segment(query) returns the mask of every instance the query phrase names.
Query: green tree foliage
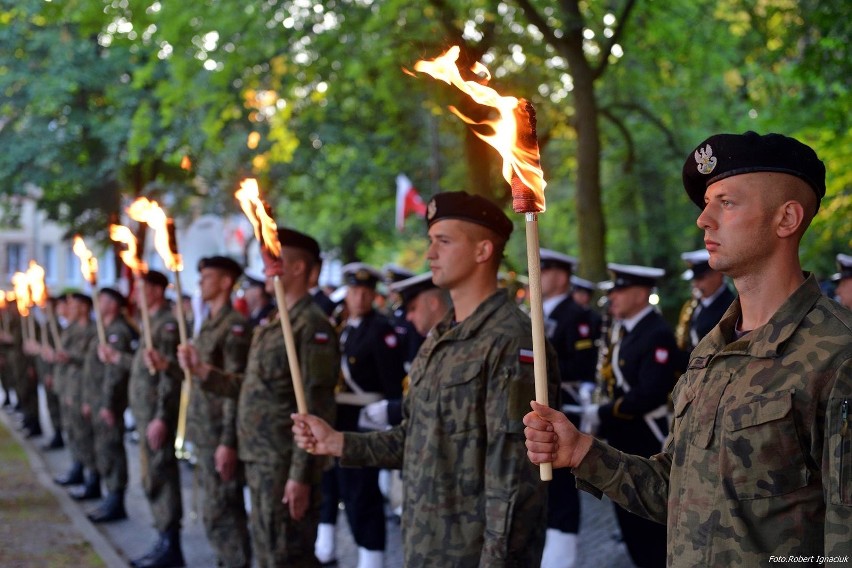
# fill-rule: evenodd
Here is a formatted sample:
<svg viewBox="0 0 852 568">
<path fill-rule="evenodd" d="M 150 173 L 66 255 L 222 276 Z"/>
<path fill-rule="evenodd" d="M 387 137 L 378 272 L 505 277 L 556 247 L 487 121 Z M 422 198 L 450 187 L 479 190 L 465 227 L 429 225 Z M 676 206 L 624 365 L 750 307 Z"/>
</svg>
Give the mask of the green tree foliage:
<svg viewBox="0 0 852 568">
<path fill-rule="evenodd" d="M 358 258 L 379 263 L 401 259 L 419 269 L 423 226 L 413 221 L 401 235 L 393 227 L 395 176 L 404 171 L 426 198 L 437 191 L 466 188 L 508 203 L 508 188 L 500 177 L 497 154 L 472 135 L 469 128 L 446 110 L 451 103 L 474 117 L 483 117 L 453 88 L 427 77 L 406 75 L 418 59 L 436 57 L 451 45 L 460 45 L 465 64 L 481 61 L 492 70 L 491 84 L 500 92 L 529 98 L 537 108 L 548 211 L 540 216 L 541 244 L 581 256 L 583 276 L 600 278 L 604 261 L 650 264 L 680 273 L 679 253 L 702 245 L 694 208 L 680 187 L 680 169 L 687 151 L 712 132 L 777 131 L 805 139 L 826 159 L 829 194 L 802 248 L 807 268 L 829 274 L 834 252 L 848 249 L 852 222 L 849 105 L 849 23 L 841 0 L 676 0 L 671 2 L 550 0 L 268 0 L 243 4 L 210 0 L 182 3 L 149 0 L 0 0 L 0 144 L 0 171 L 6 193 L 21 193 L 29 182 L 43 188 L 45 209 L 77 230 L 101 230 L 124 196 L 155 191 L 173 211 L 236 212 L 232 195 L 242 177 L 257 176 L 281 223 L 310 231 L 346 261 Z M 506 263 L 524 272 L 523 238 L 512 241 Z M 662 296 L 670 309 L 685 297 L 684 286 L 673 279 Z M 179 167 L 185 155 L 192 159 L 189 173 Z"/>
</svg>

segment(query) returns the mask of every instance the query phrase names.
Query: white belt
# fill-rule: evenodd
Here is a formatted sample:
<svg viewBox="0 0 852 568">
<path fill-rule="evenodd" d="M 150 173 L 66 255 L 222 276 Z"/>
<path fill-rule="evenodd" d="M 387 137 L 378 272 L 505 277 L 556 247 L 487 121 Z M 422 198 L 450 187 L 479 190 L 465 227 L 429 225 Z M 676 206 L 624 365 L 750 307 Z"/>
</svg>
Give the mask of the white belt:
<svg viewBox="0 0 852 568">
<path fill-rule="evenodd" d="M 379 393 L 365 392 L 358 393 L 348 392 L 340 392 L 335 394 L 335 400 L 338 404 L 342 404 L 356 406 L 364 406 L 384 399 L 383 395 Z"/>
</svg>

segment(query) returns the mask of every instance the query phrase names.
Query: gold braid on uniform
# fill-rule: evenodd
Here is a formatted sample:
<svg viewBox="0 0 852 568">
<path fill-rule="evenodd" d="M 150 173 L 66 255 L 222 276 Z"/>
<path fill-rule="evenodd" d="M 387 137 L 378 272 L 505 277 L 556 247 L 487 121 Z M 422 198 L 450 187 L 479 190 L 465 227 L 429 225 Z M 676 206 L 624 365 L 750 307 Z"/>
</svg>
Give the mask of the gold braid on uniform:
<svg viewBox="0 0 852 568">
<path fill-rule="evenodd" d="M 676 329 L 675 336 L 677 345 L 680 350 L 685 351 L 691 350 L 690 329 L 690 325 L 693 314 L 699 303 L 699 298 L 694 297 L 683 304 Z"/>
<path fill-rule="evenodd" d="M 612 363 L 612 350 L 613 348 L 610 333 L 610 326 L 611 318 L 609 312 L 608 300 L 602 302 L 603 314 L 599 339 L 596 341 L 598 349 L 598 358 L 596 366 L 596 403 L 604 403 L 611 400 L 614 396 L 615 378 Z"/>
</svg>

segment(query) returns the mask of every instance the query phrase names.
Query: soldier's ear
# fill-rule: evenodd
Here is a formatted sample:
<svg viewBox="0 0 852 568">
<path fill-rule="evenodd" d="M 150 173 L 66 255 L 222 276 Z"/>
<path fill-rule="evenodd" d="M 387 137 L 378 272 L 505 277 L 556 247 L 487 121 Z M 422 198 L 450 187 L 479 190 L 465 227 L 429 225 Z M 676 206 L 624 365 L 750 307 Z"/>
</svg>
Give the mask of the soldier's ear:
<svg viewBox="0 0 852 568">
<path fill-rule="evenodd" d="M 483 263 L 487 262 L 492 258 L 495 249 L 492 241 L 488 239 L 484 239 L 477 242 L 474 249 L 474 258 L 477 263 Z"/>
</svg>

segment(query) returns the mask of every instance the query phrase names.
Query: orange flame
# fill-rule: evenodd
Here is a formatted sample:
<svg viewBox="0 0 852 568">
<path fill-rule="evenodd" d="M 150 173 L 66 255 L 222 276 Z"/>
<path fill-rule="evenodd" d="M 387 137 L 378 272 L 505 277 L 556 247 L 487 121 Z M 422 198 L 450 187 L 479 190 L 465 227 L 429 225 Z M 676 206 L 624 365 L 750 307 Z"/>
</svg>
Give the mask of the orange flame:
<svg viewBox="0 0 852 568">
<path fill-rule="evenodd" d="M 168 225 L 169 221 L 163 209 L 156 202 L 140 196 L 128 207 L 127 212 L 130 218 L 136 221 L 146 223 L 155 232 L 154 241 L 155 248 L 169 270 L 176 272 L 183 270 L 182 258 L 170 240 Z"/>
<path fill-rule="evenodd" d="M 45 270 L 33 260 L 30 260 L 29 267 L 26 273 L 28 280 L 31 296 L 30 300 L 32 304 L 41 308 L 45 307 L 48 298 L 45 283 Z"/>
<path fill-rule="evenodd" d="M 29 316 L 30 298 L 29 282 L 26 274 L 22 272 L 15 272 L 12 278 L 12 282 L 14 289 L 15 298 L 19 314 L 24 317 Z"/>
<path fill-rule="evenodd" d="M 90 283 L 93 287 L 97 287 L 98 263 L 97 259 L 86 246 L 85 242 L 80 235 L 75 235 L 74 239 L 73 250 L 74 254 L 80 259 L 81 265 L 81 272 L 85 280 Z"/>
<path fill-rule="evenodd" d="M 432 60 L 422 60 L 417 62 L 414 67 L 416 71 L 428 74 L 434 78 L 455 86 L 479 104 L 495 108 L 500 116 L 494 120 L 488 119 L 478 122 L 464 115 L 456 108 L 451 106 L 450 110 L 467 124 L 475 126 L 485 126 L 493 129 L 493 134 L 483 134 L 474 129 L 474 133 L 481 139 L 496 149 L 503 159 L 502 175 L 511 186 L 513 176 L 517 176 L 526 188 L 533 192 L 538 213 L 545 211 L 544 189 L 546 185 L 540 165 L 540 156 L 538 146 L 534 136 L 518 136 L 519 128 L 516 112 L 523 114 L 523 101 L 515 97 L 501 95 L 488 86 L 472 81 L 466 81 L 462 78 L 457 63 L 460 51 L 459 46 L 453 46 L 447 52 Z M 486 74 L 486 80 L 490 79 L 490 74 L 485 66 L 477 62 L 472 69 L 473 73 Z M 529 125 L 521 124 L 521 132 L 529 129 Z"/>
<path fill-rule="evenodd" d="M 122 225 L 112 224 L 110 227 L 110 237 L 113 241 L 125 245 L 124 249 L 118 252 L 121 259 L 131 270 L 136 277 L 147 271 L 147 265 L 139 257 L 137 253 L 137 239 L 128 227 Z"/>
<path fill-rule="evenodd" d="M 276 258 L 280 256 L 281 249 L 278 238 L 276 221 L 268 214 L 265 203 L 260 198 L 257 180 L 253 178 L 249 178 L 242 181 L 239 190 L 234 194 L 238 200 L 244 213 L 253 226 L 256 237 L 269 254 Z"/>
<path fill-rule="evenodd" d="M 7 305 L 6 294 L 7 296 L 8 292 L 5 294 L 0 294 L 0 310 L 5 309 Z"/>
</svg>

